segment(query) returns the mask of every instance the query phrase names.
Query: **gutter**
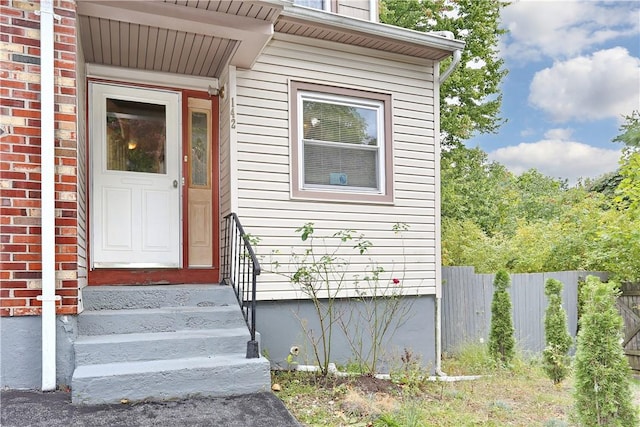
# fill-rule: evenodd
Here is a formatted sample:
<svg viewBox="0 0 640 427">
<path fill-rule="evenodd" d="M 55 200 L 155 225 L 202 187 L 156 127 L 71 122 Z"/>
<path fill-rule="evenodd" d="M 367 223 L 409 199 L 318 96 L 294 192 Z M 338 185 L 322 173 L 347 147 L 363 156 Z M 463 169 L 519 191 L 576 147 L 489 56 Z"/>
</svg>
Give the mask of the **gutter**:
<svg viewBox="0 0 640 427">
<path fill-rule="evenodd" d="M 348 31 L 355 31 L 370 36 L 393 40 L 404 44 L 438 49 L 450 52 L 464 48 L 464 42 L 453 38 L 453 34 L 449 37 L 437 32 L 423 32 L 404 28 L 382 23 L 363 20 L 335 14 L 286 3 L 280 17 L 307 22 L 327 28 L 333 28 Z M 449 53 L 441 55 L 445 58 Z"/>
<path fill-rule="evenodd" d="M 55 293 L 55 136 L 54 113 L 55 104 L 54 79 L 54 19 L 60 19 L 54 14 L 53 5 L 53 0 L 42 0 L 40 4 L 40 49 L 41 91 L 40 95 L 41 107 L 41 232 L 42 270 L 42 294 L 36 298 L 42 302 L 42 391 L 53 391 L 56 387 L 56 302 L 61 299 Z"/>
</svg>

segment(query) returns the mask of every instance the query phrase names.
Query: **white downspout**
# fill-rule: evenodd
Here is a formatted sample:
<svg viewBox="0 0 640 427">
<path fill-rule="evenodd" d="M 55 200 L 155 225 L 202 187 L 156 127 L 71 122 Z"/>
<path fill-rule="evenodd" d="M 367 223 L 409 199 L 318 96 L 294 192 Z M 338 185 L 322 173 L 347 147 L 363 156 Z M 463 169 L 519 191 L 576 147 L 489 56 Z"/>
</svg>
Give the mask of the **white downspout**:
<svg viewBox="0 0 640 427">
<path fill-rule="evenodd" d="M 438 376 L 449 376 L 444 372 L 442 370 L 442 337 L 441 318 L 442 318 L 441 311 L 441 303 L 442 299 L 441 294 L 436 296 L 435 318 L 436 342 L 436 359 L 435 374 Z"/>
<path fill-rule="evenodd" d="M 442 84 L 450 75 L 455 69 L 461 60 L 462 54 L 462 49 L 456 49 L 453 53 L 452 61 L 448 68 L 440 75 L 439 80 L 439 84 Z M 450 39 L 454 39 L 454 34 L 450 31 L 433 31 L 432 34 Z"/>
<path fill-rule="evenodd" d="M 436 231 L 436 283 L 440 285 L 436 290 L 435 319 L 435 329 L 436 341 L 435 346 L 436 353 L 435 374 L 438 376 L 448 376 L 442 369 L 442 315 L 441 311 L 442 301 L 442 275 L 441 270 L 442 266 L 441 255 L 441 194 L 438 190 L 436 193 Z M 439 75 L 439 64 L 434 67 L 434 78 L 438 79 L 438 83 L 435 87 L 436 93 L 434 98 L 437 100 L 436 107 L 438 111 L 434 132 L 437 139 L 435 158 L 437 174 L 436 189 L 441 190 L 440 173 L 440 158 L 441 154 L 440 145 L 440 112 L 439 108 L 440 88 L 442 84 L 454 70 L 456 66 L 460 63 L 462 50 L 456 49 L 453 53 L 453 58 L 450 66 L 446 69 L 442 75 Z M 441 32 L 446 38 L 453 38 L 453 33 L 449 32 Z"/>
<path fill-rule="evenodd" d="M 442 84 L 449 76 L 454 70 L 460 62 L 461 60 L 462 52 L 459 48 L 453 52 L 453 58 L 451 63 L 447 69 L 443 72 L 439 79 L 439 84 Z"/>
<path fill-rule="evenodd" d="M 40 59 L 41 79 L 41 92 L 40 96 L 41 108 L 41 223 L 42 279 L 42 294 L 36 298 L 42 302 L 42 391 L 53 391 L 56 387 L 56 302 L 60 297 L 55 295 L 55 172 L 54 97 L 54 19 L 53 0 L 42 0 L 40 4 L 40 27 L 41 55 Z"/>
</svg>

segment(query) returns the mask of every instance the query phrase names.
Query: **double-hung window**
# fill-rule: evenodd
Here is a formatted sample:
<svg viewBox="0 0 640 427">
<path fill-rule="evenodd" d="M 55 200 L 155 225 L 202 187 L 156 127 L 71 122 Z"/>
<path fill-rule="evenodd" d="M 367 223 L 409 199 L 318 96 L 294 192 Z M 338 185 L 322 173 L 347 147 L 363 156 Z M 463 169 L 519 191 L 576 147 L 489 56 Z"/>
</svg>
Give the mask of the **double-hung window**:
<svg viewBox="0 0 640 427">
<path fill-rule="evenodd" d="M 389 202 L 393 200 L 392 188 L 393 176 L 392 167 L 390 95 L 350 89 L 337 88 L 309 83 L 292 82 L 292 125 L 295 129 L 292 133 L 293 173 L 292 193 L 294 197 L 377 202 Z"/>
</svg>

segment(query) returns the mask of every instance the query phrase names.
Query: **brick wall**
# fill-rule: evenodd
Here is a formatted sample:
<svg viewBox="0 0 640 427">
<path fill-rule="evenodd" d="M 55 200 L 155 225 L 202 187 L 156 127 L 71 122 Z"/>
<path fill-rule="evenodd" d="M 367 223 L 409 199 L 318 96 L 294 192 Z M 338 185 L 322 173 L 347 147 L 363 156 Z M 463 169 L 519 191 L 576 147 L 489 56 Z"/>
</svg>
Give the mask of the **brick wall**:
<svg viewBox="0 0 640 427">
<path fill-rule="evenodd" d="M 35 13 L 39 8 L 39 2 L 0 0 L 0 229 L 1 261 L 0 278 L 0 315 L 5 316 L 40 315 L 40 303 L 35 297 L 41 293 L 41 271 L 40 128 L 40 17 Z M 55 13 L 62 19 L 55 21 L 55 188 L 56 208 L 55 213 L 56 247 L 56 294 L 62 298 L 57 307 L 57 314 L 76 314 L 79 282 L 78 275 L 79 251 L 84 252 L 84 240 L 78 233 L 79 211 L 84 211 L 84 207 L 79 205 L 79 180 L 77 174 L 80 161 L 86 161 L 79 154 L 77 127 L 77 101 L 76 40 L 77 34 L 75 6 L 74 1 L 54 0 Z"/>
</svg>

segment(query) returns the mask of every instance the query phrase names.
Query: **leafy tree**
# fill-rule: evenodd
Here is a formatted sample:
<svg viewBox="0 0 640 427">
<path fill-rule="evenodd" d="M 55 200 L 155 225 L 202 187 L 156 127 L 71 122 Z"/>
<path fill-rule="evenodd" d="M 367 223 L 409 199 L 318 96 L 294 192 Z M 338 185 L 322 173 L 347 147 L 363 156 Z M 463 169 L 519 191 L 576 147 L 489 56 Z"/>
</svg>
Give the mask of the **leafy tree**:
<svg viewBox="0 0 640 427">
<path fill-rule="evenodd" d="M 550 258 L 554 256 L 552 252 L 552 242 L 558 239 L 557 232 L 557 225 L 554 221 L 548 222 L 542 221 L 528 222 L 522 219 L 518 219 L 518 226 L 513 236 L 510 236 L 506 244 L 510 248 L 505 261 L 504 268 L 514 272 L 532 272 L 545 271 Z"/>
<path fill-rule="evenodd" d="M 597 269 L 609 272 L 611 277 L 618 281 L 628 281 L 635 282 L 640 281 L 640 219 L 628 209 L 624 210 L 611 209 L 601 214 L 598 230 L 594 233 L 596 237 L 595 245 L 588 254 L 588 262 Z"/>
<path fill-rule="evenodd" d="M 500 83 L 507 72 L 503 68 L 503 60 L 497 56 L 499 36 L 506 32 L 499 27 L 500 10 L 506 3 L 496 0 L 382 0 L 380 4 L 380 22 L 420 31 L 451 31 L 457 39 L 463 40 L 466 44 L 462 53 L 461 64 L 441 86 L 440 93 L 441 128 L 443 133 L 442 145 L 450 148 L 462 145 L 462 141 L 470 138 L 473 133 L 495 133 L 504 120 L 499 116 L 501 102 Z M 444 70 L 449 66 L 451 59 L 442 62 L 440 70 Z"/>
<path fill-rule="evenodd" d="M 620 128 L 621 134 L 614 138 L 613 142 L 623 143 L 628 150 L 640 150 L 640 111 L 635 110 L 631 115 L 625 117 L 625 123 L 622 124 Z"/>
<path fill-rule="evenodd" d="M 640 212 L 640 151 L 635 151 L 627 154 L 623 164 L 620 169 L 621 180 L 615 192 L 615 196 L 614 200 L 620 208 L 629 208 L 628 213 L 637 217 Z"/>
<path fill-rule="evenodd" d="M 460 220 L 470 220 L 476 223 L 484 233 L 490 236 L 499 231 L 506 232 L 512 231 L 515 224 L 510 222 L 513 218 L 514 200 L 516 196 L 512 174 L 501 164 L 488 161 L 487 154 L 479 148 L 470 149 L 463 147 L 457 147 L 443 153 L 441 161 L 442 203 L 442 218 Z"/>
<path fill-rule="evenodd" d="M 598 270 L 602 268 L 593 256 L 598 250 L 604 210 L 603 208 L 606 204 L 606 197 L 599 193 L 591 193 L 583 189 L 573 189 L 578 198 L 577 200 L 572 200 L 556 220 L 551 220 L 546 224 L 555 228 L 555 233 L 548 242 L 550 247 L 550 256 L 544 266 L 544 271 L 577 270 Z"/>
<path fill-rule="evenodd" d="M 613 199 L 616 190 L 622 178 L 618 170 L 601 175 L 594 179 L 589 179 L 584 182 L 584 187 L 590 192 L 595 192 L 600 193 L 604 195 L 609 199 Z"/>
<path fill-rule="evenodd" d="M 476 259 L 477 257 L 475 253 L 478 249 L 482 250 L 483 243 L 486 239 L 485 235 L 478 225 L 472 220 L 457 220 L 443 217 L 442 222 L 442 259 L 443 265 L 476 265 Z"/>
<path fill-rule="evenodd" d="M 634 111 L 631 115 L 626 117 L 626 121 L 620 128 L 621 134 L 616 137 L 613 141 L 625 144 L 622 157 L 620 170 L 621 180 L 615 192 L 615 196 L 614 200 L 621 208 L 629 208 L 631 214 L 637 217 L 640 213 L 640 112 Z"/>
<path fill-rule="evenodd" d="M 639 111 L 634 111 L 620 128 L 620 134 L 612 141 L 624 144 L 619 170 L 620 182 L 615 190 L 612 205 L 613 209 L 606 211 L 602 216 L 601 226 L 598 231 L 598 250 L 592 252 L 591 256 L 593 263 L 601 266 L 603 270 L 609 271 L 616 280 L 623 281 L 640 281 L 640 115 Z"/>
<path fill-rule="evenodd" d="M 570 365 L 570 360 L 568 352 L 572 343 L 572 339 L 568 331 L 567 322 L 567 316 L 562 304 L 561 294 L 563 287 L 563 283 L 555 279 L 549 278 L 545 284 L 545 294 L 548 299 L 548 304 L 546 309 L 544 322 L 545 328 L 545 340 L 546 346 L 543 352 L 543 367 L 546 373 L 555 384 L 558 384 L 568 376 Z"/>
<path fill-rule="evenodd" d="M 574 394 L 576 415 L 579 425 L 588 427 L 595 426 L 637 426 L 639 421 L 637 411 L 633 405 L 630 387 L 630 369 L 621 344 L 623 321 L 615 306 L 615 300 L 619 293 L 616 283 L 603 283 L 595 276 L 588 276 L 585 284 L 582 288 L 584 304 L 583 314 L 580 319 L 580 330 L 578 334 L 575 361 L 575 390 Z"/>
<path fill-rule="evenodd" d="M 560 180 L 546 176 L 535 169 L 530 169 L 517 177 L 515 184 L 518 191 L 518 217 L 529 221 L 542 220 L 549 220 L 557 217 L 563 209 L 563 198 L 567 189 L 566 183 Z"/>
<path fill-rule="evenodd" d="M 510 278 L 508 273 L 504 269 L 497 272 L 494 281 L 494 291 L 491 309 L 492 313 L 489 340 L 489 352 L 492 358 L 497 363 L 503 366 L 509 366 L 515 355 L 515 343 L 514 328 L 512 318 L 512 307 L 511 298 L 507 290 L 510 285 Z"/>
</svg>

